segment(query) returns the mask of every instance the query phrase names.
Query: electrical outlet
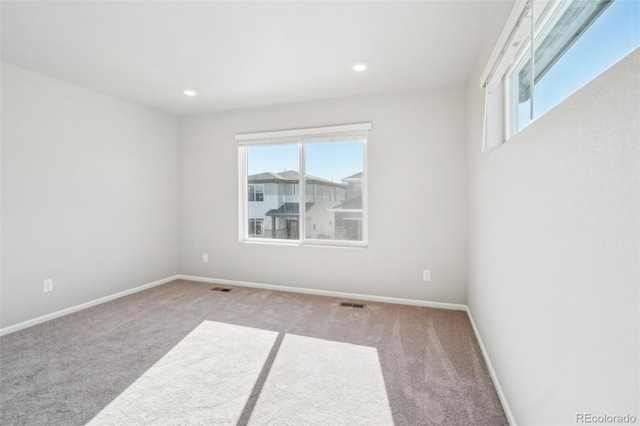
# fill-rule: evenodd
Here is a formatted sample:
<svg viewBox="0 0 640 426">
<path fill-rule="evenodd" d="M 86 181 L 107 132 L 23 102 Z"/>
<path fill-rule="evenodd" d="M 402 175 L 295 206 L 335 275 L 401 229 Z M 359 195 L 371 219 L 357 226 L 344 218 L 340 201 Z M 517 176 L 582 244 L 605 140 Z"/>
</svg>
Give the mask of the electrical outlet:
<svg viewBox="0 0 640 426">
<path fill-rule="evenodd" d="M 423 270 L 423 280 L 426 281 L 431 281 L 431 274 L 430 270 Z"/>
<path fill-rule="evenodd" d="M 53 279 L 46 279 L 45 281 L 44 279 L 43 292 L 48 292 L 53 291 Z"/>
<path fill-rule="evenodd" d="M 209 258 L 208 254 L 207 253 L 203 253 L 202 261 L 204 262 L 208 262 Z"/>
</svg>

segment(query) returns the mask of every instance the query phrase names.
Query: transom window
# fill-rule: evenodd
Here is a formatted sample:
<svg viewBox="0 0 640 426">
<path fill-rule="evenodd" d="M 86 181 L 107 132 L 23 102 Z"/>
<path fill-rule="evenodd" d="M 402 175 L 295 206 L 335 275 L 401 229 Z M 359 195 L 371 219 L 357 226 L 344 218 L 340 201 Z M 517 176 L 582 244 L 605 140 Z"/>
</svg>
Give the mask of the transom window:
<svg viewBox="0 0 640 426">
<path fill-rule="evenodd" d="M 238 135 L 240 166 L 240 200 L 248 200 L 241 203 L 240 236 L 241 241 L 360 246 L 367 246 L 367 214 L 366 150 L 367 130 L 371 128 L 371 123 Z"/>
<path fill-rule="evenodd" d="M 517 2 L 480 80 L 480 84 L 486 90 L 483 152 L 490 152 L 560 103 L 600 74 L 640 46 L 640 2 L 621 0 L 529 0 L 525 2 Z"/>
<path fill-rule="evenodd" d="M 624 57 L 640 45 L 640 3 L 635 1 L 617 0 L 566 0 L 550 4 L 547 10 L 543 10 L 539 21 L 542 25 L 536 33 L 533 67 L 530 41 L 508 75 L 508 105 L 510 134 L 514 134 L 525 127 Z"/>
</svg>

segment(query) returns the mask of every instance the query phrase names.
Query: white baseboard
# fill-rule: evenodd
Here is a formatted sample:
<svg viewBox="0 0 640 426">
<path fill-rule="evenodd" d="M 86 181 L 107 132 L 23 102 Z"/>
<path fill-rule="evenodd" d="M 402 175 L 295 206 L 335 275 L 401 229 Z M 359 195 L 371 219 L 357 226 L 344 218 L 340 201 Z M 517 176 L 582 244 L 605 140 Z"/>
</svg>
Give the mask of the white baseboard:
<svg viewBox="0 0 640 426">
<path fill-rule="evenodd" d="M 362 300 L 398 304 L 462 311 L 467 311 L 467 305 L 409 299 L 361 294 L 305 288 L 285 286 L 233 280 L 209 278 L 185 275 L 178 275 L 179 279 L 202 282 L 265 289 L 277 291 L 285 291 L 297 293 Z"/>
<path fill-rule="evenodd" d="M 170 277 L 149 283 L 127 290 L 114 294 L 97 299 L 68 308 L 48 314 L 0 329 L 0 337 L 41 323 L 57 318 L 94 306 L 144 290 L 173 281 L 179 278 L 175 275 Z"/>
<path fill-rule="evenodd" d="M 473 330 L 477 341 L 491 377 L 495 388 L 503 408 L 508 421 L 511 426 L 517 426 L 515 419 L 511 411 L 505 395 L 501 387 L 496 374 L 489 357 L 472 315 L 470 309 L 466 305 L 466 310 Z"/>
</svg>

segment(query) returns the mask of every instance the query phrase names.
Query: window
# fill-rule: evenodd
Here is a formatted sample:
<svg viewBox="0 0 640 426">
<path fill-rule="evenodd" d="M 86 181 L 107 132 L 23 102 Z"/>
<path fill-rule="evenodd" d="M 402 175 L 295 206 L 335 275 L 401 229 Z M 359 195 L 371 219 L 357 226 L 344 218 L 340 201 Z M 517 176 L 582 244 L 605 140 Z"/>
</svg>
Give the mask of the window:
<svg viewBox="0 0 640 426">
<path fill-rule="evenodd" d="M 264 219 L 262 218 L 250 218 L 248 224 L 248 231 L 250 235 L 263 235 L 263 231 Z"/>
<path fill-rule="evenodd" d="M 248 201 L 260 202 L 264 201 L 264 185 L 262 184 L 250 184 L 248 187 Z"/>
<path fill-rule="evenodd" d="M 282 242 L 333 245 L 366 246 L 367 241 L 366 188 L 366 146 L 367 130 L 371 128 L 371 123 L 238 135 L 240 166 L 240 200 L 249 200 L 241 202 L 240 235 L 241 241 Z M 250 201 L 264 201 L 258 204 Z"/>
<path fill-rule="evenodd" d="M 531 49 L 530 45 L 509 76 L 509 108 L 511 133 L 515 134 L 635 49 L 639 44 L 638 32 L 640 9 L 637 2 L 621 0 L 614 1 L 606 0 L 576 1 L 563 1 L 551 12 L 547 23 L 542 27 L 535 43 L 533 100 L 531 100 Z M 533 111 L 533 119 L 531 115 L 531 106 Z"/>
<path fill-rule="evenodd" d="M 525 3 L 517 3 L 481 79 L 481 86 L 487 90 L 483 152 L 490 151 L 534 121 L 621 59 L 640 46 L 640 2 L 621 0 L 560 0 L 556 1 L 530 0 Z"/>
</svg>

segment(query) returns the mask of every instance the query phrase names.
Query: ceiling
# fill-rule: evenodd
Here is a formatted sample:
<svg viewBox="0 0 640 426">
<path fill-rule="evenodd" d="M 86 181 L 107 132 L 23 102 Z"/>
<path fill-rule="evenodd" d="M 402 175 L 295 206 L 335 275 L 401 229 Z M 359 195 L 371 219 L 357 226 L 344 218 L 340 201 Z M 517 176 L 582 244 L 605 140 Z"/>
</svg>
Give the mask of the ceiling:
<svg viewBox="0 0 640 426">
<path fill-rule="evenodd" d="M 513 0 L 469 0 L 465 1 L 364 2 L 180 1 L 42 1 L 1 1 L 1 52 L 3 61 L 71 83 L 173 115 L 201 114 L 225 110 L 375 93 L 461 85 L 468 79 L 487 34 L 499 32 L 513 5 Z M 357 62 L 365 62 L 370 69 L 356 74 L 350 66 Z M 190 98 L 181 93 L 187 88 L 197 90 L 201 95 Z"/>
</svg>

